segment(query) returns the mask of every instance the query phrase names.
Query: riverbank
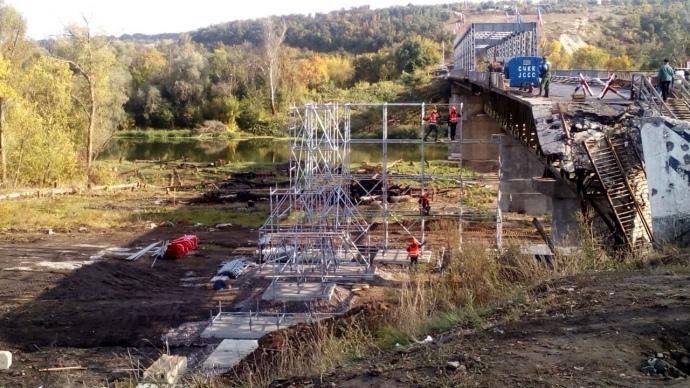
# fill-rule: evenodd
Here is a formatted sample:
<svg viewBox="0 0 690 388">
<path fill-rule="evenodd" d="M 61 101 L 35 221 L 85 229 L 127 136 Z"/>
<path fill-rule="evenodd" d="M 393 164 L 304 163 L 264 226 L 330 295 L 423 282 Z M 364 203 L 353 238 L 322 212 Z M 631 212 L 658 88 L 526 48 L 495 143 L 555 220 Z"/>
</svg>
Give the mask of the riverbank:
<svg viewBox="0 0 690 388">
<path fill-rule="evenodd" d="M 287 136 L 266 136 L 256 135 L 248 132 L 240 131 L 232 131 L 208 132 L 197 129 L 167 129 L 145 128 L 135 128 L 137 129 L 121 130 L 114 133 L 113 139 L 146 139 L 151 140 L 155 139 L 164 140 L 187 139 L 206 140 L 212 139 L 219 140 L 237 140 L 260 139 L 287 139 Z"/>
</svg>

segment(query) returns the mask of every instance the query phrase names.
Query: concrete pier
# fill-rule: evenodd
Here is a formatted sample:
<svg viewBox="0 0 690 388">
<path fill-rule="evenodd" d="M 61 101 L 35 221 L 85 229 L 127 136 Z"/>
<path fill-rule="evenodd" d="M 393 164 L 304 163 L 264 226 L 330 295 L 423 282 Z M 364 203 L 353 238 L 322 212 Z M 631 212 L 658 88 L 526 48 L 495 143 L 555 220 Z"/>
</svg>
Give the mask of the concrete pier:
<svg viewBox="0 0 690 388">
<path fill-rule="evenodd" d="M 504 212 L 516 212 L 536 216 L 551 212 L 552 206 L 550 198 L 534 189 L 532 185 L 532 178 L 542 176 L 544 171 L 544 164 L 522 144 L 508 135 L 501 137 L 500 154 L 501 159 L 499 181 L 499 189 L 502 193 L 499 205 Z"/>
<path fill-rule="evenodd" d="M 581 210 L 580 201 L 576 194 L 566 185 L 557 179 L 549 178 L 534 177 L 531 182 L 533 189 L 542 194 L 551 202 L 552 213 L 551 226 L 551 237 L 554 243 L 559 246 L 572 246 L 577 245 L 578 237 L 578 215 Z"/>
</svg>

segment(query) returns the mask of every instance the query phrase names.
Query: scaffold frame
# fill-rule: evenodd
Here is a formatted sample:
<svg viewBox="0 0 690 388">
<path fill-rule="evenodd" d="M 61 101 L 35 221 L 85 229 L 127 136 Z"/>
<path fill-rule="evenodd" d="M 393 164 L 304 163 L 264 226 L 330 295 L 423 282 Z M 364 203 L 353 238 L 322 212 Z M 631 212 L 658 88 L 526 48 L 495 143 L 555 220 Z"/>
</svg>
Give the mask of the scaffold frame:
<svg viewBox="0 0 690 388">
<path fill-rule="evenodd" d="M 487 178 L 463 175 L 462 158 L 456 161 L 444 158 L 449 163 L 456 163 L 457 175 L 435 175 L 425 169 L 428 161 L 424 149 L 435 142 L 424 140 L 425 122 L 430 104 L 442 110 L 456 105 L 462 118 L 463 103 L 448 104 L 406 103 L 345 103 L 309 104 L 292 110 L 290 124 L 290 188 L 272 188 L 270 196 L 270 214 L 260 230 L 260 248 L 263 263 L 271 263 L 274 269 L 273 281 L 290 280 L 301 281 L 321 277 L 326 281 L 338 275 L 338 266 L 355 264 L 361 266 L 362 273 L 372 273 L 372 261 L 377 252 L 399 251 L 410 237 L 426 242 L 427 220 L 450 219 L 458 224 L 458 249 L 462 246 L 463 222 L 501 224 L 501 217 L 497 201 L 495 212 L 490 215 L 474 213 L 462 203 L 466 184 L 481 182 L 488 183 Z M 414 182 L 420 193 L 425 191 L 433 181 L 445 180 L 450 188 L 459 190 L 458 205 L 444 214 L 425 214 L 421 211 L 397 209 L 391 206 L 391 183 L 401 181 Z M 380 171 L 372 175 L 352 172 L 350 156 L 352 144 L 375 144 L 381 147 Z M 419 148 L 419 171 L 415 173 L 398 173 L 391 169 L 388 147 L 393 144 L 405 144 Z M 390 109 L 412 109 L 418 116 L 414 138 L 389 138 Z M 380 137 L 353 138 L 351 133 L 352 113 L 358 110 L 367 110 L 373 117 L 380 117 Z M 452 144 L 497 143 L 493 140 L 464 139 L 461 119 L 459 119 L 457 140 L 450 140 L 450 134 L 439 142 L 445 144 Z M 361 209 L 363 197 L 377 197 L 375 209 Z M 353 186 L 365 194 L 357 198 L 352 197 Z M 500 226 L 497 225 L 496 243 L 500 247 Z M 396 238 L 392 234 L 392 225 L 396 228 Z M 374 255 L 370 254 L 370 247 L 375 247 Z"/>
</svg>

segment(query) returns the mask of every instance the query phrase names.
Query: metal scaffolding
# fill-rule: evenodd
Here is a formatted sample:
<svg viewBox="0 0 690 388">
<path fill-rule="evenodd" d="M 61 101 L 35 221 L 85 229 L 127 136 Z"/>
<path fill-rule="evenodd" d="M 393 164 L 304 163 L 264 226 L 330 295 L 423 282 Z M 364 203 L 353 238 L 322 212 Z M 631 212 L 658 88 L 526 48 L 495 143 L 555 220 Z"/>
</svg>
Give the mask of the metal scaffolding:
<svg viewBox="0 0 690 388">
<path fill-rule="evenodd" d="M 462 223 L 501 223 L 499 210 L 488 212 L 471 208 L 462 202 L 467 183 L 488 183 L 486 177 L 462 169 L 462 160 L 449 160 L 446 145 L 463 143 L 461 119 L 457 141 L 443 135 L 438 142 L 424 141 L 428 105 L 424 103 L 334 103 L 329 104 L 310 104 L 293 111 L 290 129 L 291 140 L 290 187 L 271 190 L 271 213 L 260 230 L 262 261 L 274 269 L 272 278 L 297 280 L 318 279 L 331 282 L 334 277 L 372 274 L 371 260 L 385 259 L 388 253 L 403 251 L 410 237 L 426 241 L 429 222 L 443 220 L 457 223 L 458 245 L 461 241 Z M 457 190 L 457 202 L 426 214 L 416 207 L 418 195 L 438 185 L 439 181 L 446 190 Z M 368 153 L 375 155 L 375 165 L 359 165 L 352 161 L 353 147 L 367 147 Z M 443 147 L 442 168 L 432 169 L 430 152 L 434 151 L 439 159 L 438 147 Z M 390 160 L 390 147 L 396 148 L 402 159 Z M 352 138 L 353 124 L 359 133 L 368 135 Z M 434 104 L 440 108 L 449 109 L 450 104 Z M 463 104 L 453 104 L 461 113 Z M 452 239 L 443 231 L 446 243 Z M 448 248 L 435 241 L 440 248 Z"/>
</svg>

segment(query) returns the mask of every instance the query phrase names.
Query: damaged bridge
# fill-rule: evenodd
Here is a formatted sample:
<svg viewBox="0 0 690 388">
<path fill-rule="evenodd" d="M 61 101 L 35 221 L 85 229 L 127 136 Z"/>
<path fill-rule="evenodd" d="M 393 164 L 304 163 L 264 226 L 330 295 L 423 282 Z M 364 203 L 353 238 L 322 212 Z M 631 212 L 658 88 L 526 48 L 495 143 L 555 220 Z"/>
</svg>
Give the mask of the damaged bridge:
<svg viewBox="0 0 690 388">
<path fill-rule="evenodd" d="M 636 251 L 654 241 L 689 239 L 690 202 L 686 199 L 690 191 L 690 125 L 687 121 L 690 110 L 690 88 L 685 80 L 676 81 L 673 101 L 667 104 L 658 96 L 649 73 L 617 72 L 615 77 L 591 71 L 572 73 L 554 71 L 549 98 L 538 97 L 531 91 L 509 88 L 502 72 L 478 71 L 488 58 L 536 55 L 536 23 L 475 23 L 457 38 L 454 46 L 456 67 L 449 77 L 452 87 L 451 102 L 463 102 L 465 106 L 465 132 L 477 137 L 498 127 L 504 134 L 500 149 L 500 172 L 501 207 L 503 211 L 517 211 L 535 215 L 552 211 L 552 238 L 560 245 L 573 245 L 580 213 L 614 243 Z M 469 161 L 473 155 L 471 149 L 463 152 L 462 143 L 472 143 L 472 139 L 462 139 L 452 152 Z M 576 86 L 588 78 L 589 96 L 573 98 Z M 492 118 L 493 125 L 479 125 Z"/>
</svg>

